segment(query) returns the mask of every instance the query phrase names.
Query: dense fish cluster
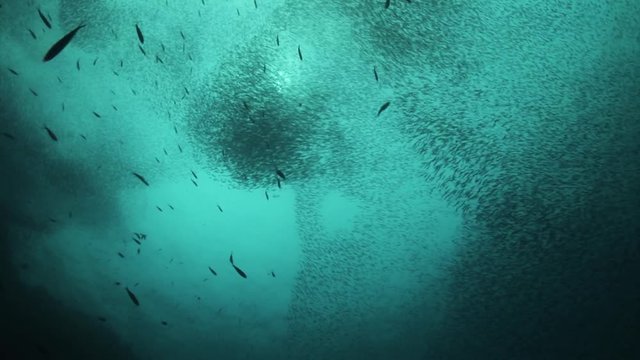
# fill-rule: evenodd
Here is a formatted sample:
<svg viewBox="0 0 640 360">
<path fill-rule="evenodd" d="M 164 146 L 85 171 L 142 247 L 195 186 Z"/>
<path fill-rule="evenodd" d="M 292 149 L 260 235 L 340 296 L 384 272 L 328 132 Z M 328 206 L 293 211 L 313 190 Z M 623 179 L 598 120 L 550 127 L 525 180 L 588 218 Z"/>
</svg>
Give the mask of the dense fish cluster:
<svg viewBox="0 0 640 360">
<path fill-rule="evenodd" d="M 191 358 L 334 359 L 399 359 L 632 358 L 639 351 L 633 335 L 638 329 L 640 284 L 631 274 L 640 273 L 640 140 L 640 48 L 634 2 L 550 3 L 532 0 L 507 5 L 503 2 L 384 0 L 367 3 L 335 1 L 236 1 L 220 4 L 206 1 L 137 3 L 63 0 L 58 5 L 1 1 L 0 16 L 20 26 L 0 25 L 2 36 L 11 41 L 1 49 L 17 53 L 2 60 L 0 111 L 1 168 L 15 170 L 15 177 L 1 176 L 3 288 L 20 278 L 10 256 L 16 234 L 54 234 L 69 223 L 103 232 L 110 272 L 96 269 L 96 277 L 118 291 L 112 296 L 86 302 L 106 302 L 155 333 L 173 331 L 152 358 L 173 344 Z M 264 264 L 260 251 L 247 255 L 247 245 L 226 227 L 233 216 L 241 222 L 247 207 L 275 213 L 291 191 L 300 254 L 280 254 L 279 263 Z M 225 248 L 198 265 L 184 260 L 188 255 L 153 244 L 167 227 L 179 229 L 185 240 L 205 227 L 204 222 L 216 231 L 199 231 L 193 253 L 202 252 L 210 242 Z M 113 241 L 138 223 L 130 218 L 133 212 L 160 220 L 121 243 Z M 47 357 L 62 351 L 37 341 L 27 349 Z M 286 310 L 261 317 L 256 305 L 286 304 Z M 118 323 L 103 310 L 89 315 L 102 325 Z M 187 219 L 191 207 L 206 209 L 206 221 Z M 258 196 L 229 202 L 228 188 Z M 201 277 L 196 285 L 182 273 L 193 270 Z M 285 260 L 295 263 L 295 275 L 282 270 Z M 19 299 L 15 294 L 0 305 L 17 306 Z M 170 290 L 153 287 L 166 277 Z M 187 193 L 206 205 L 184 202 Z M 242 222 L 238 231 L 260 226 Z M 122 269 L 148 272 L 127 275 Z M 78 245 L 79 259 L 88 245 Z M 89 348 L 71 356 L 88 356 Z M 113 347 L 122 357 L 130 351 Z"/>
</svg>

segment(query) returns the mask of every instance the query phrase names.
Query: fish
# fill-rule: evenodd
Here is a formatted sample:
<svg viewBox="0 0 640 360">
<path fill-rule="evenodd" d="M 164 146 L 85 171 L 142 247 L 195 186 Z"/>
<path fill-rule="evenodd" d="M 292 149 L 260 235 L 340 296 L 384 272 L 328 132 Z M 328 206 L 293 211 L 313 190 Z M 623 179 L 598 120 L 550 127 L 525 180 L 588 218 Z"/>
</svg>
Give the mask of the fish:
<svg viewBox="0 0 640 360">
<path fill-rule="evenodd" d="M 234 264 L 233 257 L 232 253 L 231 252 L 230 258 L 230 262 L 235 270 L 241 277 L 246 278 L 247 278 L 247 276 L 245 272 Z"/>
<path fill-rule="evenodd" d="M 160 161 L 156 156 L 155 159 L 157 162 L 158 163 L 160 163 Z"/>
<path fill-rule="evenodd" d="M 78 71 L 80 71 L 80 61 L 78 58 L 76 65 Z"/>
<path fill-rule="evenodd" d="M 37 9 L 39 15 L 42 20 L 46 26 L 50 29 L 52 28 L 51 24 L 47 18 L 41 11 L 40 9 Z"/>
<path fill-rule="evenodd" d="M 223 210 L 220 205 L 217 205 L 218 208 L 221 213 L 223 212 Z"/>
<path fill-rule="evenodd" d="M 384 7 L 386 9 L 388 9 L 390 6 L 390 0 L 386 0 Z"/>
<path fill-rule="evenodd" d="M 61 108 L 64 113 L 65 110 L 65 104 L 63 101 L 61 104 Z"/>
<path fill-rule="evenodd" d="M 105 320 L 107 319 L 101 316 L 99 316 L 98 319 L 103 322 L 107 321 Z"/>
<path fill-rule="evenodd" d="M 118 252 L 118 255 L 122 258 L 126 257 L 120 252 Z"/>
<path fill-rule="evenodd" d="M 135 23 L 135 27 L 139 41 L 142 44 L 144 44 L 144 37 L 140 28 L 137 23 L 136 25 Z"/>
<path fill-rule="evenodd" d="M 303 60 L 303 57 L 301 51 L 300 45 L 298 45 L 298 54 L 301 61 Z"/>
<path fill-rule="evenodd" d="M 80 136 L 86 141 L 87 140 L 86 136 L 81 134 Z"/>
<path fill-rule="evenodd" d="M 215 270 L 210 267 L 207 268 L 211 271 L 210 272 L 215 276 L 217 276 L 217 274 Z"/>
<path fill-rule="evenodd" d="M 275 271 L 271 271 L 271 276 L 275 278 L 276 276 L 274 272 Z"/>
<path fill-rule="evenodd" d="M 180 34 L 183 40 L 186 40 L 185 37 L 184 33 L 180 30 Z"/>
<path fill-rule="evenodd" d="M 144 56 L 147 56 L 146 52 L 140 44 L 138 44 L 138 47 Z"/>
<path fill-rule="evenodd" d="M 163 210 L 158 206 L 155 207 L 161 212 L 163 212 Z"/>
<path fill-rule="evenodd" d="M 276 176 L 277 185 L 280 190 L 281 188 L 281 182 L 279 178 L 277 177 Z"/>
<path fill-rule="evenodd" d="M 6 68 L 14 75 L 19 76 L 19 73 L 14 70 L 10 68 Z"/>
<path fill-rule="evenodd" d="M 114 284 L 118 286 L 122 285 L 121 284 L 120 282 L 115 282 Z"/>
<path fill-rule="evenodd" d="M 120 63 L 120 67 L 123 67 L 123 61 L 121 58 Z"/>
<path fill-rule="evenodd" d="M 389 107 L 390 103 L 389 101 L 388 101 L 384 103 L 380 108 L 377 114 L 377 116 L 378 116 Z"/>
<path fill-rule="evenodd" d="M 117 111 L 118 111 L 118 108 L 114 105 L 113 104 L 111 105 L 114 110 Z"/>
<path fill-rule="evenodd" d="M 258 8 L 257 1 L 255 0 L 253 0 L 255 8 L 257 9 Z"/>
<path fill-rule="evenodd" d="M 133 240 L 139 245 L 141 245 L 141 242 L 137 239 L 134 238 Z"/>
<path fill-rule="evenodd" d="M 192 169 L 191 172 L 195 179 L 199 179 L 198 178 L 196 174 Z"/>
<path fill-rule="evenodd" d="M 237 11 L 237 15 L 240 16 L 240 13 L 238 8 L 236 9 Z"/>
<path fill-rule="evenodd" d="M 46 126 L 44 126 L 44 128 L 47 132 L 49 136 L 52 140 L 57 142 L 58 141 L 58 137 L 56 135 L 51 129 Z"/>
<path fill-rule="evenodd" d="M 95 58 L 93 62 L 93 66 L 95 66 L 98 60 L 98 58 Z"/>
<path fill-rule="evenodd" d="M 35 96 L 37 97 L 38 95 L 38 93 L 34 90 L 30 88 L 29 87 L 30 92 Z"/>
<path fill-rule="evenodd" d="M 170 204 L 168 204 L 168 205 L 171 210 L 175 210 L 174 207 Z"/>
<path fill-rule="evenodd" d="M 30 29 L 28 29 L 29 32 L 33 39 L 37 39 L 37 38 L 34 32 Z"/>
<path fill-rule="evenodd" d="M 44 56 L 43 59 L 44 62 L 48 62 L 57 56 L 71 41 L 75 36 L 78 31 L 87 25 L 81 24 L 74 29 L 69 32 L 56 42 L 50 48 Z"/>
<path fill-rule="evenodd" d="M 15 140 L 15 137 L 11 134 L 6 132 L 2 132 L 2 135 L 7 138 L 11 140 Z"/>
<path fill-rule="evenodd" d="M 191 180 L 192 182 L 197 188 L 198 186 L 197 182 L 192 179 Z"/>
<path fill-rule="evenodd" d="M 378 82 L 379 79 L 377 71 L 375 65 L 373 68 L 373 71 L 376 82 Z"/>
<path fill-rule="evenodd" d="M 265 196 L 268 201 L 269 199 L 269 195 L 266 189 L 265 192 Z"/>
<path fill-rule="evenodd" d="M 138 300 L 134 293 L 129 290 L 127 286 L 126 288 L 125 288 L 130 298 L 135 305 L 138 306 L 140 305 Z"/>
<path fill-rule="evenodd" d="M 179 152 L 182 153 L 183 151 L 182 147 L 180 147 L 182 146 L 178 144 Z"/>
<path fill-rule="evenodd" d="M 140 252 L 140 248 L 137 249 L 137 253 L 139 256 Z"/>
<path fill-rule="evenodd" d="M 161 324 L 165 326 L 166 326 L 169 324 L 165 321 L 161 321 Z"/>
<path fill-rule="evenodd" d="M 92 112 L 95 117 L 100 118 L 101 118 L 101 115 L 98 113 L 94 111 Z"/>
<path fill-rule="evenodd" d="M 163 60 L 157 55 L 155 55 L 155 61 L 160 63 L 163 64 L 164 64 Z"/>
<path fill-rule="evenodd" d="M 281 171 L 282 170 L 277 169 L 276 170 L 277 177 L 278 176 L 282 178 L 282 180 L 286 180 L 285 174 Z"/>
<path fill-rule="evenodd" d="M 168 154 L 166 150 L 166 149 L 163 148 L 164 154 L 167 155 L 168 155 Z"/>
<path fill-rule="evenodd" d="M 150 186 L 147 180 L 141 175 L 135 172 L 133 172 L 131 173 L 147 186 Z"/>
<path fill-rule="evenodd" d="M 276 38 L 276 43 L 278 47 L 280 45 L 279 36 L 277 33 Z"/>
<path fill-rule="evenodd" d="M 117 76 L 119 76 L 119 73 L 114 70 L 112 70 L 113 74 Z"/>
<path fill-rule="evenodd" d="M 57 79 L 59 83 L 62 83 L 62 79 L 58 76 L 57 75 Z"/>
</svg>

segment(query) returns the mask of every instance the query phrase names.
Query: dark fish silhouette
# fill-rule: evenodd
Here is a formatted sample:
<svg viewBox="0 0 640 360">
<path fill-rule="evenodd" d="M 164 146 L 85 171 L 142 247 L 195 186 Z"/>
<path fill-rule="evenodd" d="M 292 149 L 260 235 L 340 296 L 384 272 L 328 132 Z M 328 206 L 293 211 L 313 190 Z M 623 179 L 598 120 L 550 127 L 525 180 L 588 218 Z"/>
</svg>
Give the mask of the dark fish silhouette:
<svg viewBox="0 0 640 360">
<path fill-rule="evenodd" d="M 93 62 L 93 66 L 95 66 L 98 60 L 98 58 L 95 58 Z"/>
<path fill-rule="evenodd" d="M 198 185 L 196 181 L 192 179 L 191 178 L 192 183 L 197 187 L 198 187 Z"/>
<path fill-rule="evenodd" d="M 107 319 L 101 316 L 99 316 L 98 319 L 103 322 L 107 321 L 105 320 Z"/>
<path fill-rule="evenodd" d="M 47 18 L 41 11 L 39 8 L 38 10 L 37 10 L 40 17 L 46 26 L 50 29 L 52 28 L 51 24 Z"/>
<path fill-rule="evenodd" d="M 168 204 L 168 205 L 171 210 L 175 210 L 174 207 L 170 204 Z"/>
<path fill-rule="evenodd" d="M 133 172 L 131 173 L 135 176 L 142 182 L 147 186 L 149 186 L 149 184 L 147 180 L 141 175 L 137 173 Z"/>
<path fill-rule="evenodd" d="M 9 139 L 14 140 L 15 140 L 15 138 L 12 134 L 5 132 L 3 132 L 2 135 Z"/>
<path fill-rule="evenodd" d="M 279 178 L 277 177 L 276 176 L 277 184 L 278 188 L 281 189 L 281 182 Z"/>
<path fill-rule="evenodd" d="M 208 267 L 208 268 L 213 275 L 216 276 L 217 276 L 217 274 L 215 270 L 214 270 L 210 267 Z"/>
<path fill-rule="evenodd" d="M 130 298 L 135 305 L 138 306 L 140 305 L 138 300 L 134 293 L 129 290 L 127 286 L 126 288 L 125 288 Z"/>
<path fill-rule="evenodd" d="M 147 56 L 146 52 L 140 44 L 138 44 L 138 46 L 140 50 L 144 56 Z"/>
<path fill-rule="evenodd" d="M 32 89 L 30 87 L 29 89 L 30 91 L 33 95 L 37 97 L 38 95 L 38 93 Z"/>
<path fill-rule="evenodd" d="M 391 102 L 385 102 L 380 108 L 377 114 L 377 116 L 378 116 L 389 107 L 390 103 Z"/>
<path fill-rule="evenodd" d="M 47 132 L 49 136 L 52 140 L 57 142 L 58 140 L 58 138 L 53 131 L 46 126 L 44 126 L 44 128 Z"/>
<path fill-rule="evenodd" d="M 254 2 L 254 5 L 256 9 L 258 8 L 257 1 L 256 0 L 252 1 Z"/>
<path fill-rule="evenodd" d="M 246 278 L 248 278 L 247 277 L 246 273 L 234 264 L 232 253 L 231 252 L 230 258 L 230 262 L 235 270 L 241 277 Z"/>
<path fill-rule="evenodd" d="M 180 30 L 180 34 L 183 40 L 185 40 L 185 36 L 183 32 Z"/>
<path fill-rule="evenodd" d="M 196 174 L 192 169 L 191 172 L 195 179 L 199 179 L 198 178 Z"/>
<path fill-rule="evenodd" d="M 135 26 L 138 38 L 141 44 L 144 44 L 144 37 L 141 30 L 138 25 L 139 24 L 135 24 Z"/>
<path fill-rule="evenodd" d="M 84 25 L 80 25 L 65 35 L 55 43 L 51 47 L 44 56 L 43 61 L 46 62 L 51 60 L 57 56 L 70 42 L 76 34 L 78 30 L 79 30 L 87 25 L 82 24 Z"/>
<path fill-rule="evenodd" d="M 276 169 L 276 173 L 280 178 L 281 176 L 282 180 L 286 180 L 285 174 L 280 170 L 278 169 Z"/>
<path fill-rule="evenodd" d="M 378 82 L 379 79 L 377 71 L 375 65 L 373 68 L 373 71 L 376 82 Z"/>
<path fill-rule="evenodd" d="M 161 324 L 165 326 L 166 326 L 169 324 L 165 321 L 161 321 Z"/>
<path fill-rule="evenodd" d="M 298 54 L 301 61 L 303 60 L 303 57 L 301 52 L 300 45 L 298 45 Z"/>
<path fill-rule="evenodd" d="M 386 0 L 384 7 L 386 9 L 388 9 L 390 5 L 390 0 Z"/>
<path fill-rule="evenodd" d="M 163 60 L 157 55 L 155 55 L 155 61 L 160 63 L 163 64 L 164 64 Z"/>
<path fill-rule="evenodd" d="M 120 252 L 118 252 L 118 255 L 122 258 L 126 257 Z"/>
<path fill-rule="evenodd" d="M 133 240 L 139 245 L 141 245 L 141 242 L 137 239 L 134 238 Z"/>
<path fill-rule="evenodd" d="M 34 32 L 30 29 L 28 29 L 28 30 L 30 34 L 33 38 L 33 39 L 37 39 L 37 38 Z"/>
<path fill-rule="evenodd" d="M 80 69 L 80 62 L 78 58 L 76 65 L 78 72 Z"/>
<path fill-rule="evenodd" d="M 101 115 L 94 111 L 92 112 L 95 117 L 100 118 L 101 118 Z"/>
<path fill-rule="evenodd" d="M 269 199 L 269 195 L 266 189 L 265 192 L 265 196 L 268 201 Z"/>
<path fill-rule="evenodd" d="M 218 208 L 221 213 L 223 212 L 223 210 L 220 205 L 217 205 Z"/>
<path fill-rule="evenodd" d="M 271 276 L 275 278 L 276 276 L 274 272 L 275 271 L 271 271 Z"/>
<path fill-rule="evenodd" d="M 7 68 L 11 73 L 17 76 L 20 74 L 14 70 L 10 68 Z"/>
<path fill-rule="evenodd" d="M 276 35 L 276 43 L 278 47 L 280 44 L 279 37 L 280 36 Z"/>
<path fill-rule="evenodd" d="M 163 210 L 158 206 L 156 206 L 157 210 L 160 210 L 158 211 L 163 212 Z"/>
</svg>

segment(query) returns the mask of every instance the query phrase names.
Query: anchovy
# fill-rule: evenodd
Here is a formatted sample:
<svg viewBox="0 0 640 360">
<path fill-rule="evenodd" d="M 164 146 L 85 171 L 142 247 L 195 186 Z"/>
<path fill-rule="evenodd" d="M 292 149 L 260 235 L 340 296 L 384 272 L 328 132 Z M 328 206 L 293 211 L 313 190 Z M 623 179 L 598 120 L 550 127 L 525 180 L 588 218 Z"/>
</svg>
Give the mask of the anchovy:
<svg viewBox="0 0 640 360">
<path fill-rule="evenodd" d="M 230 256 L 230 261 L 232 265 L 235 270 L 241 277 L 246 278 L 248 278 L 247 277 L 246 273 L 234 264 L 232 254 Z"/>
<path fill-rule="evenodd" d="M 279 178 L 277 177 L 276 176 L 277 184 L 278 188 L 281 189 L 281 182 Z"/>
<path fill-rule="evenodd" d="M 58 140 L 58 139 L 54 132 L 46 126 L 44 127 L 47 132 L 49 136 L 52 140 L 57 142 Z"/>
<path fill-rule="evenodd" d="M 197 188 L 198 186 L 197 182 L 192 179 L 191 180 L 192 182 Z"/>
<path fill-rule="evenodd" d="M 146 52 L 140 44 L 138 44 L 138 46 L 140 50 L 144 56 L 147 56 Z"/>
<path fill-rule="evenodd" d="M 138 25 L 139 24 L 135 24 L 135 26 L 138 38 L 141 44 L 144 44 L 144 37 L 141 30 Z"/>
<path fill-rule="evenodd" d="M 278 47 L 280 45 L 279 36 L 277 33 L 276 38 L 276 43 Z"/>
<path fill-rule="evenodd" d="M 298 45 L 298 54 L 301 61 L 303 60 L 303 57 L 301 52 L 300 45 Z"/>
<path fill-rule="evenodd" d="M 390 103 L 389 101 L 387 102 L 385 102 L 380 108 L 377 114 L 377 116 L 378 116 L 389 107 Z"/>
<path fill-rule="evenodd" d="M 137 239 L 134 238 L 133 240 L 139 245 L 141 245 L 141 242 Z"/>
<path fill-rule="evenodd" d="M 170 204 L 168 204 L 168 205 L 171 210 L 175 210 L 174 207 Z"/>
<path fill-rule="evenodd" d="M 265 196 L 268 201 L 269 199 L 269 195 L 266 189 L 265 192 Z"/>
<path fill-rule="evenodd" d="M 33 38 L 33 39 L 37 39 L 37 38 L 34 32 L 30 29 L 28 29 L 29 32 Z"/>
<path fill-rule="evenodd" d="M 165 326 L 166 326 L 169 324 L 165 321 L 161 321 L 161 324 Z"/>
<path fill-rule="evenodd" d="M 51 24 L 44 14 L 42 13 L 40 9 L 37 9 L 38 12 L 40 17 L 46 26 L 50 29 L 52 28 Z"/>
<path fill-rule="evenodd" d="M 257 1 L 256 0 L 252 1 L 254 2 L 254 5 L 256 9 L 258 8 Z"/>
<path fill-rule="evenodd" d="M 141 175 L 137 173 L 133 172 L 131 173 L 135 176 L 142 182 L 147 186 L 149 186 L 149 184 L 147 180 Z"/>
<path fill-rule="evenodd" d="M 273 276 L 275 279 L 276 276 L 274 272 L 275 271 L 271 271 L 272 278 Z"/>
<path fill-rule="evenodd" d="M 100 118 L 101 118 L 101 115 L 94 111 L 92 112 L 95 117 Z"/>
<path fill-rule="evenodd" d="M 223 210 L 220 205 L 217 205 L 218 208 L 221 213 L 223 212 Z"/>
<path fill-rule="evenodd" d="M 30 91 L 33 95 L 37 97 L 38 95 L 38 93 L 32 89 L 30 87 L 29 89 Z"/>
<path fill-rule="evenodd" d="M 390 5 L 390 0 L 386 0 L 384 7 L 386 9 L 388 9 Z"/>
<path fill-rule="evenodd" d="M 161 212 L 163 212 L 163 210 L 158 206 L 155 207 Z"/>
<path fill-rule="evenodd" d="M 215 276 L 217 276 L 217 274 L 215 270 L 210 267 L 207 268 L 211 271 L 210 272 Z"/>
<path fill-rule="evenodd" d="M 15 140 L 15 138 L 12 134 L 5 132 L 1 133 L 7 138 L 13 140 Z"/>
<path fill-rule="evenodd" d="M 198 178 L 196 174 L 192 169 L 191 172 L 195 179 L 199 179 Z"/>
<path fill-rule="evenodd" d="M 17 76 L 20 74 L 14 70 L 10 68 L 7 68 L 11 73 Z"/>
<path fill-rule="evenodd" d="M 373 68 L 374 76 L 377 83 L 379 79 L 377 71 L 375 65 Z"/>
<path fill-rule="evenodd" d="M 78 58 L 76 65 L 78 72 L 80 69 L 80 62 Z"/>
<path fill-rule="evenodd" d="M 122 258 L 126 257 L 120 252 L 118 252 L 118 255 Z"/>
<path fill-rule="evenodd" d="M 129 290 L 127 286 L 126 288 L 125 288 L 129 296 L 133 303 L 137 306 L 139 306 L 139 302 L 137 298 L 134 293 Z"/>
<path fill-rule="evenodd" d="M 105 320 L 107 319 L 101 316 L 99 316 L 98 319 L 103 322 L 107 321 Z"/>
<path fill-rule="evenodd" d="M 164 64 L 163 60 L 157 55 L 155 55 L 155 61 L 160 63 L 163 64 Z"/>
<path fill-rule="evenodd" d="M 281 176 L 282 180 L 286 180 L 285 174 L 280 170 L 278 169 L 276 169 L 276 173 L 280 178 Z"/>
<path fill-rule="evenodd" d="M 65 35 L 55 43 L 51 47 L 44 56 L 43 61 L 46 62 L 51 60 L 57 56 L 70 42 L 76 34 L 78 30 L 79 30 L 87 25 L 82 24 L 84 25 L 80 25 Z"/>
</svg>

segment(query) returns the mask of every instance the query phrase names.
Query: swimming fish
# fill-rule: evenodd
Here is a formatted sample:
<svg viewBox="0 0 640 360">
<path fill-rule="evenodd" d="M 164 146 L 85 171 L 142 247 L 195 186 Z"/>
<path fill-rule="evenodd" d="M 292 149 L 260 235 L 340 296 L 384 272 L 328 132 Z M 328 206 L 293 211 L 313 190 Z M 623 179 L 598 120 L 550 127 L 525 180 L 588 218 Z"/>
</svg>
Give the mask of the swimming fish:
<svg viewBox="0 0 640 360">
<path fill-rule="evenodd" d="M 377 114 L 377 116 L 378 116 L 389 107 L 390 103 L 389 101 L 387 102 L 385 102 L 380 108 Z"/>
<path fill-rule="evenodd" d="M 118 255 L 122 258 L 126 257 L 120 252 L 118 252 Z"/>
<path fill-rule="evenodd" d="M 388 9 L 390 5 L 390 0 L 386 0 L 384 7 L 386 9 Z"/>
<path fill-rule="evenodd" d="M 30 29 L 28 29 L 28 30 L 30 34 L 33 38 L 33 39 L 37 39 L 37 38 L 34 32 Z"/>
<path fill-rule="evenodd" d="M 95 58 L 93 62 L 93 66 L 95 66 L 98 60 L 98 58 Z"/>
<path fill-rule="evenodd" d="M 41 11 L 40 9 L 37 9 L 38 12 L 40 17 L 46 26 L 50 29 L 52 28 L 51 23 L 49 21 Z"/>
<path fill-rule="evenodd" d="M 218 208 L 220 212 L 223 212 L 223 210 L 220 205 L 217 205 Z"/>
<path fill-rule="evenodd" d="M 99 316 L 98 319 L 103 322 L 107 321 L 105 320 L 107 319 L 101 316 Z"/>
<path fill-rule="evenodd" d="M 78 72 L 80 69 L 80 62 L 78 58 L 76 65 Z"/>
<path fill-rule="evenodd" d="M 258 8 L 257 1 L 255 0 L 253 0 L 255 8 L 257 9 Z"/>
<path fill-rule="evenodd" d="M 208 267 L 208 268 L 213 275 L 216 276 L 217 276 L 217 273 L 214 271 L 216 270 L 214 270 L 210 267 Z"/>
<path fill-rule="evenodd" d="M 279 178 L 277 177 L 276 176 L 277 184 L 278 188 L 281 189 L 281 182 Z"/>
<path fill-rule="evenodd" d="M 7 68 L 11 73 L 17 76 L 20 74 L 14 70 L 10 68 Z"/>
<path fill-rule="evenodd" d="M 158 211 L 163 212 L 162 208 L 161 208 L 158 206 L 156 206 L 157 210 L 160 210 Z"/>
<path fill-rule="evenodd" d="M 134 293 L 129 290 L 127 286 L 126 288 L 125 288 L 129 296 L 133 303 L 137 306 L 139 306 L 139 302 L 137 298 Z"/>
<path fill-rule="evenodd" d="M 276 276 L 274 272 L 275 271 L 271 271 L 271 276 L 275 278 Z"/>
<path fill-rule="evenodd" d="M 279 36 L 277 33 L 276 38 L 276 43 L 278 47 L 280 45 Z"/>
<path fill-rule="evenodd" d="M 137 239 L 134 238 L 133 240 L 139 245 L 141 245 L 141 242 Z"/>
<path fill-rule="evenodd" d="M 278 169 L 276 169 L 276 173 L 280 178 L 281 176 L 282 180 L 286 180 L 285 174 L 280 170 Z"/>
<path fill-rule="evenodd" d="M 1 133 L 7 138 L 13 140 L 15 140 L 15 138 L 12 134 L 5 132 Z"/>
<path fill-rule="evenodd" d="M 171 210 L 175 210 L 174 207 L 170 204 L 168 204 L 168 205 Z"/>
<path fill-rule="evenodd" d="M 147 186 L 149 186 L 149 184 L 147 180 L 141 175 L 137 173 L 133 172 L 131 173 L 135 176 L 142 182 Z"/>
<path fill-rule="evenodd" d="M 166 326 L 169 324 L 165 321 L 161 321 L 161 324 L 165 326 Z"/>
<path fill-rule="evenodd" d="M 192 169 L 191 172 L 195 179 L 199 179 L 198 178 L 196 174 Z"/>
<path fill-rule="evenodd" d="M 138 47 L 144 56 L 147 56 L 146 52 L 140 44 L 138 44 Z"/>
<path fill-rule="evenodd" d="M 198 186 L 197 182 L 192 179 L 191 180 L 192 182 L 197 188 Z"/>
<path fill-rule="evenodd" d="M 46 126 L 44 126 L 44 128 L 47 132 L 49 136 L 52 140 L 57 142 L 58 140 L 58 138 L 53 131 Z"/>
<path fill-rule="evenodd" d="M 29 87 L 30 92 L 35 96 L 37 97 L 38 95 L 38 93 L 34 90 L 30 88 Z"/>
<path fill-rule="evenodd" d="M 46 62 L 51 60 L 57 56 L 70 42 L 81 28 L 87 26 L 83 24 L 75 28 L 65 35 L 55 43 L 51 47 L 44 56 L 43 61 Z"/>
<path fill-rule="evenodd" d="M 141 30 L 138 25 L 139 24 L 135 24 L 135 26 L 138 38 L 141 44 L 144 44 L 144 37 Z"/>
<path fill-rule="evenodd" d="M 379 79 L 377 71 L 375 65 L 373 68 L 373 71 L 376 82 L 378 82 Z"/>
<path fill-rule="evenodd" d="M 301 61 L 303 60 L 303 57 L 301 52 L 300 45 L 298 45 L 298 54 Z"/>
<path fill-rule="evenodd" d="M 95 117 L 100 118 L 101 118 L 101 115 L 94 111 L 92 112 Z"/>
<path fill-rule="evenodd" d="M 246 273 L 234 264 L 232 253 L 231 252 L 230 259 L 230 263 L 231 263 L 233 267 L 240 276 L 244 278 L 248 278 L 247 277 Z"/>
<path fill-rule="evenodd" d="M 265 196 L 268 201 L 269 199 L 269 195 L 266 189 L 265 192 Z"/>
</svg>

